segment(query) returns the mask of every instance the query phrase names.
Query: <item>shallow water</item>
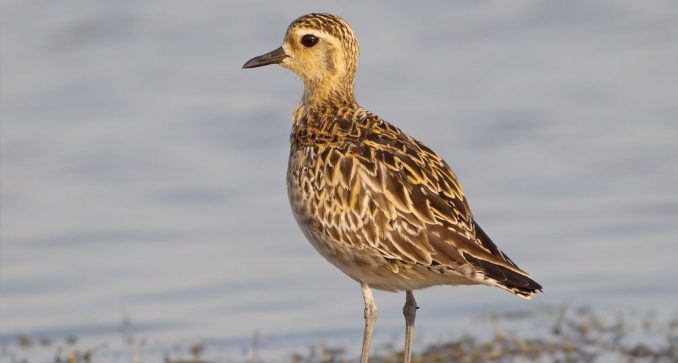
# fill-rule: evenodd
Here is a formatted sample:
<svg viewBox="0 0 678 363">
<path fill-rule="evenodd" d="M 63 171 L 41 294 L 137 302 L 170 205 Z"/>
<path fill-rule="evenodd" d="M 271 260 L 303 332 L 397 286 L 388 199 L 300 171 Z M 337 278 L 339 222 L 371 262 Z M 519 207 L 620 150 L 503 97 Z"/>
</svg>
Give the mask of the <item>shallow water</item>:
<svg viewBox="0 0 678 363">
<path fill-rule="evenodd" d="M 585 1 L 440 2 L 424 7 L 402 1 L 344 5 L 327 2 L 311 8 L 303 1 L 280 3 L 208 1 L 194 7 L 182 2 L 88 1 L 55 2 L 16 0 L 0 4 L 2 221 L 0 255 L 0 342 L 10 342 L 18 332 L 57 338 L 72 334 L 98 342 L 120 337 L 123 317 L 129 317 L 133 333 L 169 343 L 193 339 L 214 339 L 223 343 L 226 356 L 237 357 L 258 330 L 265 349 L 290 351 L 317 341 L 359 343 L 363 315 L 359 287 L 316 255 L 296 227 L 288 207 L 284 180 L 291 115 L 303 86 L 291 73 L 276 66 L 246 71 L 239 69 L 248 58 L 278 47 L 287 24 L 297 16 L 317 9 L 341 14 L 351 22 L 361 41 L 362 51 L 356 92 L 361 104 L 419 138 L 443 155 L 459 175 L 477 219 L 494 240 L 546 289 L 530 304 L 498 290 L 480 287 L 434 288 L 416 293 L 420 308 L 417 321 L 421 342 L 475 328 L 468 318 L 495 309 L 529 308 L 533 304 L 591 305 L 604 310 L 651 309 L 674 315 L 677 298 L 678 178 L 678 6 L 671 2 Z M 401 333 L 403 295 L 376 293 L 380 314 L 376 339 L 386 340 Z"/>
</svg>

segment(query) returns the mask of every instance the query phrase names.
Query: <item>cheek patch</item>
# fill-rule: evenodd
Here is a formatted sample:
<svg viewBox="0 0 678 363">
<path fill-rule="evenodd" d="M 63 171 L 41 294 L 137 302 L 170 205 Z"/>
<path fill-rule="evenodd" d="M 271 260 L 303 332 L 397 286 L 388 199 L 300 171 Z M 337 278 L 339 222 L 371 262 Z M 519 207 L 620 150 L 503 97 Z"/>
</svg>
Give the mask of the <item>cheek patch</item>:
<svg viewBox="0 0 678 363">
<path fill-rule="evenodd" d="M 331 49 L 333 50 L 328 50 L 324 55 L 324 60 L 326 67 L 326 68 L 330 73 L 334 74 L 336 69 L 334 57 L 335 51 L 335 50 Z"/>
</svg>

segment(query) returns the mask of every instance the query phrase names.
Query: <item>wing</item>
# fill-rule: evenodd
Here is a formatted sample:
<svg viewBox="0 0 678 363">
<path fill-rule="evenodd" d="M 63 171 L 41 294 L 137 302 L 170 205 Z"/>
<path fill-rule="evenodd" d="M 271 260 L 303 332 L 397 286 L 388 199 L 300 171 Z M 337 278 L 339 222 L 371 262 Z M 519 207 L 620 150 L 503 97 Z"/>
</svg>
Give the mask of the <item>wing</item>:
<svg viewBox="0 0 678 363">
<path fill-rule="evenodd" d="M 349 144 L 344 154 L 337 160 L 339 179 L 346 179 L 347 192 L 358 195 L 356 188 L 360 189 L 365 200 L 362 205 L 367 211 L 356 210 L 356 216 L 366 215 L 371 221 L 370 235 L 364 236 L 363 242 L 381 250 L 385 254 L 409 263 L 450 268 L 477 282 L 496 285 L 527 298 L 542 288 L 535 282 L 495 245 L 475 221 L 458 180 L 445 161 L 437 154 L 416 140 L 384 121 L 378 120 L 363 137 L 362 142 Z M 349 205 L 359 206 L 358 200 L 351 204 L 349 196 Z"/>
</svg>

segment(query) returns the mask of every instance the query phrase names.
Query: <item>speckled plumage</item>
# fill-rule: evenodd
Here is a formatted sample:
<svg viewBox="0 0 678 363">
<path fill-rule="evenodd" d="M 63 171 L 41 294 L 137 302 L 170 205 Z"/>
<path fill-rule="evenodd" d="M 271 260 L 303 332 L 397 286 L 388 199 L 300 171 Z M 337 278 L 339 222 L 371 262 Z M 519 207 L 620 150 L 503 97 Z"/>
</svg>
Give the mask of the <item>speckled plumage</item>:
<svg viewBox="0 0 678 363">
<path fill-rule="evenodd" d="M 352 278 L 378 289 L 393 291 L 418 289 L 440 284 L 494 284 L 525 297 L 532 295 L 539 287 L 488 239 L 474 220 L 458 180 L 440 156 L 400 130 L 359 107 L 327 105 L 329 110 L 297 111 L 291 138 L 292 144 L 288 172 L 288 190 L 293 212 L 305 235 L 322 255 Z"/>
<path fill-rule="evenodd" d="M 364 286 L 391 291 L 409 291 L 436 285 L 463 285 L 480 284 L 495 285 L 527 299 L 540 290 L 541 286 L 530 278 L 493 243 L 474 219 L 458 179 L 444 160 L 436 153 L 404 132 L 361 107 L 354 98 L 353 87 L 359 49 L 357 40 L 349 25 L 341 17 L 318 13 L 302 16 L 289 25 L 282 48 L 245 63 L 246 68 L 276 63 L 292 70 L 304 81 L 304 96 L 294 113 L 287 181 L 290 201 L 294 215 L 304 234 L 321 255 L 349 276 Z M 302 40 L 304 36 L 317 37 L 317 44 L 306 46 Z"/>
</svg>

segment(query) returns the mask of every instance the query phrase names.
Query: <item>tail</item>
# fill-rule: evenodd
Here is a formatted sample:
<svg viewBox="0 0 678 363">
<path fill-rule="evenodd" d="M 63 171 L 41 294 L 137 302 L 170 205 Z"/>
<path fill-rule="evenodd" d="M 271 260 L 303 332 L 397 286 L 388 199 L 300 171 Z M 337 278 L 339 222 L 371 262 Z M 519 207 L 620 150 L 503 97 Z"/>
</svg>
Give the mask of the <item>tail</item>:
<svg viewBox="0 0 678 363">
<path fill-rule="evenodd" d="M 542 292 L 542 286 L 538 283 L 527 276 L 514 271 L 502 266 L 480 259 L 474 257 L 467 253 L 464 253 L 464 257 L 472 264 L 480 268 L 483 272 L 483 283 L 489 284 L 499 287 L 525 299 L 529 299 L 536 294 Z"/>
<path fill-rule="evenodd" d="M 491 251 L 493 255 L 498 256 L 508 264 L 504 266 L 486 260 L 479 257 L 475 257 L 466 252 L 462 253 L 465 259 L 480 270 L 480 282 L 485 284 L 497 286 L 525 299 L 529 299 L 534 295 L 542 291 L 542 286 L 527 276 L 529 275 L 518 267 L 505 253 L 500 250 L 478 224 L 474 220 L 474 225 L 476 233 L 476 237 L 482 246 Z"/>
</svg>

